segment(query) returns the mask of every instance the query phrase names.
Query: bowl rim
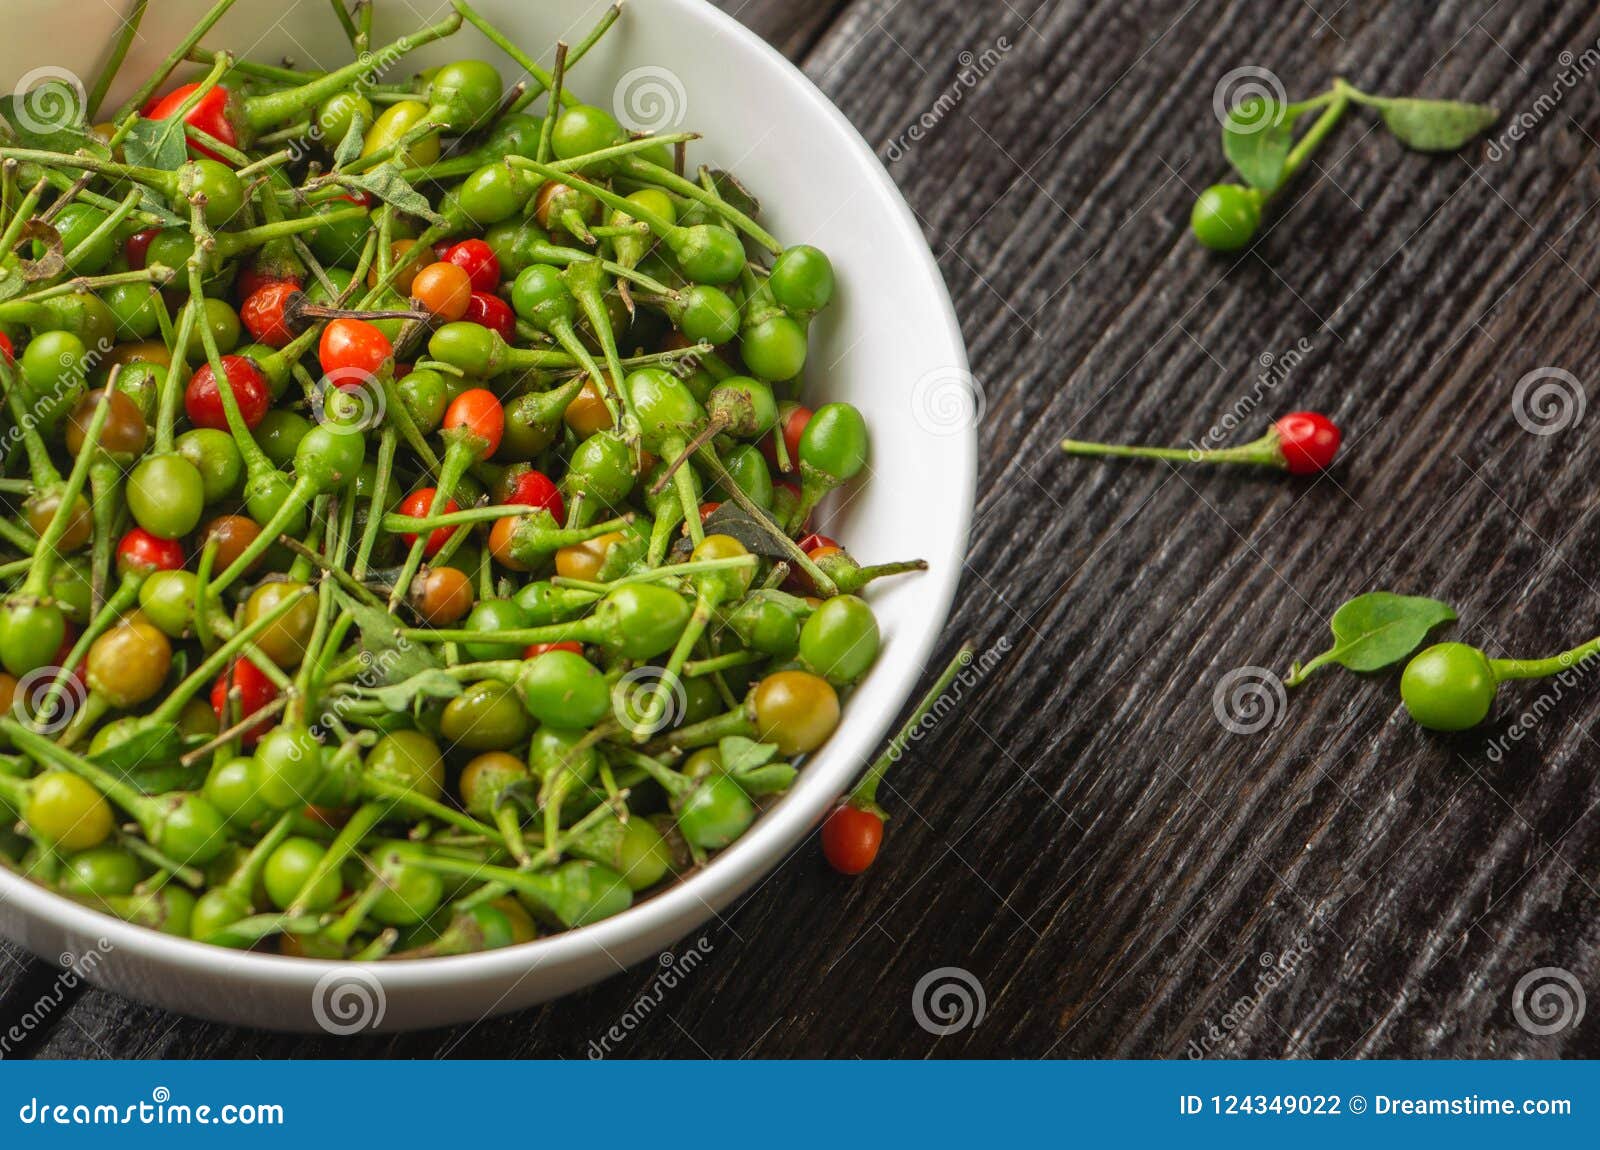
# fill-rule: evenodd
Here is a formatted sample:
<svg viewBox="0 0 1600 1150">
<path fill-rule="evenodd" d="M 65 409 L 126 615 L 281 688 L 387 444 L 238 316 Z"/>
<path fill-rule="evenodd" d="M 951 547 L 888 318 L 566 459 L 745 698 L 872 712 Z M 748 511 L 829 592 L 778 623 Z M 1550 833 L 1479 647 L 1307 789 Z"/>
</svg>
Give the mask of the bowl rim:
<svg viewBox="0 0 1600 1150">
<path fill-rule="evenodd" d="M 718 916 L 728 904 L 769 877 L 785 855 L 804 840 L 880 744 L 898 710 L 911 695 L 943 633 L 963 569 L 976 498 L 977 423 L 954 437 L 962 499 L 943 514 L 953 528 L 945 554 L 928 556 L 929 569 L 917 577 L 931 582 L 937 625 L 895 636 L 908 649 L 890 691 L 900 698 L 896 709 L 870 714 L 846 708 L 845 719 L 825 750 L 834 778 L 829 788 L 794 792 L 769 809 L 744 835 L 695 873 L 604 921 L 490 951 L 394 962 L 312 959 L 234 950 L 162 933 L 77 903 L 0 866 L 0 902 L 71 935 L 101 938 L 111 950 L 123 950 L 174 973 L 241 979 L 275 989 L 311 991 L 322 979 L 357 970 L 376 978 L 387 992 L 403 994 L 445 984 L 488 983 L 550 967 L 561 968 L 601 953 L 613 956 L 655 933 L 671 930 L 673 945 L 694 927 L 681 924 Z M 950 370 L 969 371 L 965 344 L 948 288 L 916 219 L 901 192 L 859 131 L 797 65 L 730 15 L 711 4 L 689 0 L 662 0 L 756 55 L 841 134 L 872 191 L 886 205 L 901 243 L 908 242 L 930 283 L 948 340 Z M 642 954 L 626 962 L 618 960 L 616 974 L 641 960 Z M 611 976 L 606 974 L 579 983 L 585 986 Z M 491 1006 L 484 1017 L 503 1012 Z"/>
</svg>

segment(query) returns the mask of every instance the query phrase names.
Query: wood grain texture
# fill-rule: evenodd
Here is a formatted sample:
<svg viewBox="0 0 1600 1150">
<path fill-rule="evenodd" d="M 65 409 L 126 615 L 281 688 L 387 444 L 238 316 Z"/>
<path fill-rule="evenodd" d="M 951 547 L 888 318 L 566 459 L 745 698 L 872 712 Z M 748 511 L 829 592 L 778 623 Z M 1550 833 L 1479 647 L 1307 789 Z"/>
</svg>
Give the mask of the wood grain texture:
<svg viewBox="0 0 1600 1150">
<path fill-rule="evenodd" d="M 727 1 L 741 19 L 804 54 L 804 67 L 892 163 L 947 277 L 986 399 L 979 504 L 967 574 L 940 661 L 963 635 L 1010 649 L 972 695 L 892 775 L 890 844 L 870 878 L 838 879 L 808 843 L 706 936 L 710 956 L 677 987 L 662 991 L 648 965 L 548 1007 L 447 1031 L 339 1042 L 250 1032 L 184 1019 L 89 989 L 72 994 L 20 1051 L 42 1056 L 274 1057 L 328 1055 L 579 1057 L 644 999 L 651 1008 L 614 1052 L 629 1056 L 1183 1056 L 1214 1032 L 1221 1056 L 1597 1056 L 1596 1020 L 1541 1038 L 1517 1025 L 1511 991 L 1530 969 L 1557 966 L 1600 995 L 1600 688 L 1582 677 L 1561 691 L 1507 687 L 1491 727 L 1453 740 L 1424 735 L 1399 712 L 1396 675 L 1324 674 L 1296 691 L 1258 734 L 1232 734 L 1214 713 L 1218 684 L 1239 667 L 1276 668 L 1321 649 L 1334 606 L 1375 587 L 1443 596 L 1461 611 L 1457 633 L 1497 654 L 1550 654 L 1600 630 L 1600 501 L 1593 481 L 1595 412 L 1555 435 L 1530 435 L 1513 410 L 1516 381 L 1537 367 L 1561 367 L 1592 390 L 1600 335 L 1596 73 L 1570 81 L 1600 37 L 1600 13 L 1585 3 L 1067 3 L 859 0 L 844 6 Z M 1353 118 L 1284 199 L 1255 250 L 1231 261 L 1198 250 L 1184 227 L 1195 191 L 1223 176 L 1211 99 L 1219 77 L 1241 65 L 1270 68 L 1298 96 L 1341 73 L 1365 88 L 1489 101 L 1531 125 L 1506 155 L 1417 156 Z M 1343 464 L 1323 480 L 1062 459 L 1059 437 L 1189 442 L 1241 406 L 1240 439 L 1294 408 L 1323 409 L 1348 429 Z M 919 978 L 946 965 L 970 971 L 986 998 L 982 1024 L 939 1039 L 919 1026 L 911 1002 Z M 0 1023 L 12 1019 L 52 985 L 49 970 L 12 952 L 0 964 Z M 959 77 L 988 48 L 1001 58 L 970 86 Z M 921 141 L 904 137 L 929 112 Z"/>
</svg>

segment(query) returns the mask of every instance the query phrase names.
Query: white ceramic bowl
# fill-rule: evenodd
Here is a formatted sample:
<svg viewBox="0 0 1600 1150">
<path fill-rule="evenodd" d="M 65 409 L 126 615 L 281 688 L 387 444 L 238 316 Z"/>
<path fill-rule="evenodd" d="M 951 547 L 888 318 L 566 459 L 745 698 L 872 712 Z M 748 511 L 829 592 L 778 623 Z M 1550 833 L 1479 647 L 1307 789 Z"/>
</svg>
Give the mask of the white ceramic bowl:
<svg viewBox="0 0 1600 1150">
<path fill-rule="evenodd" d="M 813 242 L 831 255 L 841 284 L 837 300 L 813 333 L 808 397 L 849 400 L 862 409 L 872 434 L 872 467 L 827 522 L 864 562 L 926 557 L 930 571 L 885 582 L 870 594 L 886 638 L 879 662 L 848 702 L 839 731 L 805 767 L 791 793 L 704 870 L 608 921 L 511 948 L 477 955 L 360 966 L 237 953 L 165 936 L 90 911 L 0 869 L 0 931 L 46 959 L 100 951 L 90 977 L 119 992 L 189 1014 L 274 1029 L 404 1029 L 455 1023 L 525 1007 L 602 979 L 665 949 L 747 892 L 801 841 L 872 756 L 930 657 L 958 583 L 974 496 L 976 439 L 964 348 L 948 294 L 912 215 L 870 150 L 849 123 L 797 69 L 738 23 L 702 0 L 629 0 L 622 19 L 571 75 L 572 88 L 594 103 L 631 106 L 636 120 L 702 132 L 690 160 L 732 167 L 762 200 L 767 226 L 787 242 Z M 118 24 L 110 4 L 7 0 L 8 35 L 0 42 L 0 93 L 41 67 L 66 68 L 91 84 Z M 289 55 L 308 66 L 344 64 L 349 50 L 327 4 L 280 5 L 242 0 L 203 42 L 265 61 Z M 556 38 L 577 42 L 605 8 L 605 0 L 480 0 L 476 8 L 537 58 L 548 61 Z M 145 76 L 208 6 L 208 0 L 163 0 L 151 6 L 121 76 Z M 510 82 L 520 71 L 470 28 L 403 61 L 392 77 L 463 55 L 494 59 Z M 379 0 L 376 43 L 414 29 L 412 5 Z M 125 78 L 108 107 L 132 90 Z"/>
</svg>

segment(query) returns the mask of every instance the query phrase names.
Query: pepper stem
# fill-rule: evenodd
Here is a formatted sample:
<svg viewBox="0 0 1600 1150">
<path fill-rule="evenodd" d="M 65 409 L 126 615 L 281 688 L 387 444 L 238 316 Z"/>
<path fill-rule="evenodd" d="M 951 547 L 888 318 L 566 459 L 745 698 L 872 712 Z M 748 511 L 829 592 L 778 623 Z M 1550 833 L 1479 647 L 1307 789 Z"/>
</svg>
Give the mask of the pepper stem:
<svg viewBox="0 0 1600 1150">
<path fill-rule="evenodd" d="M 210 585 L 210 594 L 218 596 L 247 572 L 257 559 L 274 544 L 287 525 L 303 512 L 306 506 L 317 493 L 317 485 L 303 478 L 296 480 L 287 497 L 254 539 Z"/>
<path fill-rule="evenodd" d="M 739 230 L 744 232 L 774 255 L 782 254 L 783 247 L 775 238 L 746 214 L 725 201 L 721 196 L 712 193 L 675 172 L 638 157 L 629 157 L 622 162 L 622 173 L 633 180 L 666 188 L 674 193 L 710 208 Z"/>
<path fill-rule="evenodd" d="M 149 0 L 136 0 L 134 8 L 124 20 L 113 45 L 111 54 L 98 76 L 86 100 L 84 118 L 92 123 L 99 107 L 109 90 L 127 54 L 148 6 Z"/>
<path fill-rule="evenodd" d="M 1581 645 L 1551 657 L 1542 659 L 1489 659 L 1489 666 L 1497 681 L 1544 678 L 1559 674 L 1581 664 L 1600 653 L 1600 636 Z"/>
<path fill-rule="evenodd" d="M 1273 195 L 1288 183 L 1317 149 L 1342 117 L 1350 102 L 1352 89 L 1342 80 L 1336 79 L 1334 83 L 1333 95 L 1327 106 L 1312 126 L 1293 147 L 1286 158 L 1278 188 L 1273 190 Z"/>
<path fill-rule="evenodd" d="M 50 458 L 49 451 L 38 431 L 35 420 L 30 418 L 24 407 L 18 378 L 8 358 L 0 354 L 0 381 L 3 385 L 15 428 L 22 439 L 24 450 L 28 460 L 30 476 L 36 493 L 42 494 L 60 487 L 61 477 Z"/>
<path fill-rule="evenodd" d="M 139 110 L 161 86 L 177 65 L 183 61 L 199 41 L 231 7 L 235 0 L 219 0 L 202 16 L 173 50 L 151 74 L 135 93 L 116 110 L 111 119 L 117 122 L 123 121 Z"/>
<path fill-rule="evenodd" d="M 137 791 L 132 785 L 88 759 L 55 743 L 10 718 L 0 718 L 0 728 L 10 737 L 17 748 L 42 763 L 78 775 L 128 812 L 143 826 L 153 811 L 151 800 Z"/>
<path fill-rule="evenodd" d="M 877 790 L 888 768 L 900 759 L 918 727 L 922 724 L 961 670 L 970 665 L 974 656 L 974 650 L 970 643 L 963 643 L 962 647 L 918 703 L 916 708 L 850 794 L 847 801 L 852 806 L 874 813 L 882 820 L 888 817 L 876 801 Z"/>
<path fill-rule="evenodd" d="M 315 891 L 316 886 L 330 874 L 334 873 L 356 849 L 363 838 L 376 826 L 389 806 L 385 803 L 370 801 L 361 805 L 351 816 L 304 880 L 285 913 L 295 915 L 305 913 L 308 909 L 305 904 Z"/>
<path fill-rule="evenodd" d="M 96 459 L 99 438 L 110 414 L 111 404 L 107 402 L 96 405 L 85 434 L 85 438 L 71 471 L 58 493 L 59 502 L 34 551 L 35 562 L 23 587 L 23 594 L 42 598 L 48 590 L 60 559 L 57 548 L 75 516 L 76 504 L 86 482 L 91 465 Z M 112 372 L 108 387 L 114 387 L 119 365 Z"/>
<path fill-rule="evenodd" d="M 461 13 L 453 13 L 441 21 L 402 37 L 375 53 L 361 57 L 342 67 L 297 87 L 251 96 L 243 102 L 242 117 L 250 130 L 259 131 L 293 120 L 325 99 L 349 87 L 351 83 L 374 68 L 374 59 L 396 60 L 417 48 L 451 34 L 463 23 Z"/>
<path fill-rule="evenodd" d="M 476 11 L 464 0 L 453 0 L 453 6 L 459 15 L 474 26 L 492 43 L 499 48 L 536 82 L 529 86 L 519 104 L 513 106 L 512 111 L 517 111 L 545 91 L 552 89 L 553 79 L 550 73 Z M 578 51 L 569 54 L 569 62 L 575 63 L 581 54 L 599 38 L 598 32 L 602 32 L 614 22 L 619 12 L 618 6 L 613 5 L 601 22 L 597 33 L 592 33 Z M 565 92 L 559 92 L 558 101 L 564 104 L 578 103 L 576 98 Z"/>
<path fill-rule="evenodd" d="M 768 529 L 769 534 L 783 549 L 789 562 L 806 574 L 823 597 L 830 598 L 838 594 L 839 590 L 834 580 L 813 561 L 804 552 L 792 538 L 773 522 L 769 514 L 745 493 L 718 458 L 713 448 L 708 445 L 697 453 L 696 458 L 713 473 L 713 478 L 739 507 Z"/>
<path fill-rule="evenodd" d="M 312 593 L 309 586 L 287 596 L 270 611 L 262 615 L 228 639 L 190 672 L 144 720 L 149 726 L 170 725 L 176 722 L 190 698 L 207 683 L 216 677 L 222 670 L 243 648 L 279 622 Z"/>
<path fill-rule="evenodd" d="M 471 464 L 481 458 L 481 439 L 474 446 L 473 438 L 463 437 L 452 440 L 448 445 L 439 472 L 434 494 L 429 502 L 430 513 L 434 506 L 447 506 L 456 486 Z M 423 559 L 430 533 L 419 533 L 409 550 L 398 577 L 392 587 L 387 608 L 393 613 L 408 593 Z"/>
<path fill-rule="evenodd" d="M 93 642 L 113 625 L 137 600 L 139 590 L 149 572 L 136 570 L 128 573 L 75 642 L 68 655 L 62 662 L 60 673 L 51 682 L 47 691 L 35 713 L 35 724 L 47 723 L 53 716 L 68 682 L 69 668 L 76 668 L 81 664 Z"/>
<path fill-rule="evenodd" d="M 1270 429 L 1266 434 L 1245 444 L 1226 448 L 1167 448 L 1136 445 L 1116 445 L 1068 439 L 1061 441 L 1061 448 L 1068 454 L 1089 457 L 1123 457 L 1156 459 L 1188 463 L 1244 464 L 1266 466 L 1282 469 L 1287 467 L 1276 429 Z"/>
</svg>

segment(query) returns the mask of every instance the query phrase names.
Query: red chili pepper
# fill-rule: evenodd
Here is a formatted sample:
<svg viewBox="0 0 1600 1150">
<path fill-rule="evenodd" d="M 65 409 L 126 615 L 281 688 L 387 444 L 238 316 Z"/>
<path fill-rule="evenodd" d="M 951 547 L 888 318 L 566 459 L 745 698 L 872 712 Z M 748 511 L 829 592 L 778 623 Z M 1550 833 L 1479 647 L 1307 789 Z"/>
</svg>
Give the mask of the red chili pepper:
<svg viewBox="0 0 1600 1150">
<path fill-rule="evenodd" d="M 185 558 L 183 546 L 178 540 L 162 539 L 141 528 L 136 527 L 129 530 L 119 542 L 116 553 L 116 562 L 119 573 L 126 573 L 130 570 L 179 570 L 184 566 Z"/>
<path fill-rule="evenodd" d="M 228 116 L 229 93 L 225 87 L 217 86 L 206 93 L 184 117 L 184 122 L 204 132 L 229 147 L 238 148 L 238 136 Z M 182 85 L 157 101 L 145 115 L 146 120 L 170 120 L 187 97 L 200 86 L 196 83 Z M 219 162 L 228 163 L 225 157 L 198 143 L 190 142 L 189 147 L 194 152 Z"/>
<path fill-rule="evenodd" d="M 961 670 L 971 664 L 974 653 L 970 645 L 965 644 L 922 698 L 912 714 L 843 802 L 828 815 L 821 829 L 821 841 L 825 858 L 834 869 L 846 875 L 856 875 L 868 869 L 876 859 L 882 842 L 886 814 L 877 802 L 877 793 L 886 770 L 901 757 L 914 732 L 932 711 Z"/>
<path fill-rule="evenodd" d="M 835 808 L 826 819 L 821 830 L 821 841 L 826 860 L 838 872 L 848 875 L 860 874 L 869 868 L 875 860 L 881 846 L 884 824 L 882 818 L 872 811 L 858 808 L 847 804 Z"/>
<path fill-rule="evenodd" d="M 500 283 L 501 269 L 498 259 L 488 244 L 481 239 L 469 239 L 448 246 L 440 259 L 453 264 L 467 272 L 474 292 L 493 293 Z"/>
<path fill-rule="evenodd" d="M 376 375 L 384 363 L 393 356 L 393 346 L 383 332 L 367 321 L 349 318 L 338 318 L 329 323 L 320 337 L 318 353 L 320 364 L 325 375 L 349 376 L 355 374 Z"/>
<path fill-rule="evenodd" d="M 509 506 L 523 506 L 547 509 L 559 525 L 565 523 L 564 500 L 556 484 L 543 473 L 533 468 L 517 474 L 511 490 L 502 503 Z"/>
<path fill-rule="evenodd" d="M 722 505 L 720 501 L 707 501 L 701 503 L 698 508 L 699 519 L 703 525 L 715 511 Z M 686 538 L 690 535 L 687 522 L 679 525 L 679 534 Z"/>
<path fill-rule="evenodd" d="M 302 287 L 302 281 L 295 277 L 271 274 L 253 263 L 239 271 L 236 282 L 237 296 L 242 302 L 269 285 L 280 283 L 291 283 L 298 287 Z"/>
<path fill-rule="evenodd" d="M 246 719 L 270 705 L 277 698 L 277 687 L 248 658 L 242 658 L 235 661 L 215 682 L 209 699 L 220 724 L 226 721 L 228 692 L 232 688 L 239 691 L 239 720 Z M 241 745 L 246 750 L 252 749 L 259 739 L 273 724 L 271 719 L 264 719 L 241 733 Z"/>
<path fill-rule="evenodd" d="M 486 445 L 480 458 L 490 458 L 499 447 L 504 431 L 504 411 L 499 399 L 485 388 L 473 388 L 463 392 L 454 399 L 446 410 L 442 424 L 444 431 L 463 429 L 479 439 Z"/>
<path fill-rule="evenodd" d="M 813 414 L 812 410 L 797 404 L 786 408 L 780 407 L 780 420 L 789 462 L 788 472 L 798 471 L 799 447 L 800 437 Z M 760 440 L 759 448 L 775 474 L 784 472 L 777 455 L 774 433 L 770 432 Z"/>
<path fill-rule="evenodd" d="M 826 547 L 842 550 L 842 545 L 835 539 L 814 532 L 806 535 L 799 540 L 797 545 L 801 551 L 810 556 L 811 552 L 819 548 Z"/>
<path fill-rule="evenodd" d="M 277 280 L 261 286 L 247 296 L 239 311 L 240 320 L 256 342 L 275 348 L 285 347 L 294 337 L 285 314 L 285 306 L 301 289 L 294 280 Z"/>
<path fill-rule="evenodd" d="M 1241 464 L 1274 467 L 1299 475 L 1319 473 L 1332 465 L 1341 442 L 1341 434 L 1335 423 L 1317 412 L 1301 411 L 1290 413 L 1276 420 L 1264 436 L 1234 447 L 1176 448 L 1118 445 L 1065 439 L 1060 446 L 1069 454 L 1096 457 L 1125 457 L 1159 459 L 1174 463 L 1208 463 Z"/>
<path fill-rule="evenodd" d="M 799 541 L 798 546 L 813 563 L 834 555 L 843 553 L 844 547 L 829 537 L 814 533 L 808 533 Z M 802 596 L 816 596 L 818 592 L 809 575 L 799 568 L 792 568 L 781 586 L 783 590 Z"/>
<path fill-rule="evenodd" d="M 582 644 L 576 641 L 560 641 L 556 642 L 536 643 L 528 645 L 524 650 L 523 659 L 530 659 L 550 651 L 568 651 L 582 655 Z"/>
<path fill-rule="evenodd" d="M 252 360 L 244 356 L 228 355 L 222 357 L 221 364 L 245 423 L 252 431 L 262 422 L 271 404 L 270 388 L 264 376 Z M 193 426 L 229 431 L 219 385 L 209 364 L 198 367 L 190 379 L 185 392 L 185 410 Z"/>
<path fill-rule="evenodd" d="M 403 500 L 399 507 L 399 514 L 417 519 L 434 514 L 433 505 L 437 489 L 426 487 L 417 490 Z M 430 557 L 437 553 L 449 539 L 456 527 L 440 527 L 432 531 L 424 548 L 424 555 Z M 448 514 L 461 509 L 454 499 L 449 499 L 439 514 Z M 416 542 L 417 534 L 405 533 L 402 538 L 408 548 Z"/>
<path fill-rule="evenodd" d="M 1273 424 L 1285 465 L 1292 474 L 1312 474 L 1326 469 L 1332 464 L 1341 442 L 1341 432 L 1328 418 L 1316 412 L 1294 412 L 1280 418 Z"/>
<path fill-rule="evenodd" d="M 151 243 L 161 232 L 157 227 L 135 232 L 124 241 L 123 250 L 130 270 L 138 271 L 146 269 L 148 249 Z"/>
<path fill-rule="evenodd" d="M 471 295 L 463 319 L 493 331 L 508 343 L 515 337 L 515 315 L 510 306 L 499 296 L 475 290 Z"/>
</svg>

